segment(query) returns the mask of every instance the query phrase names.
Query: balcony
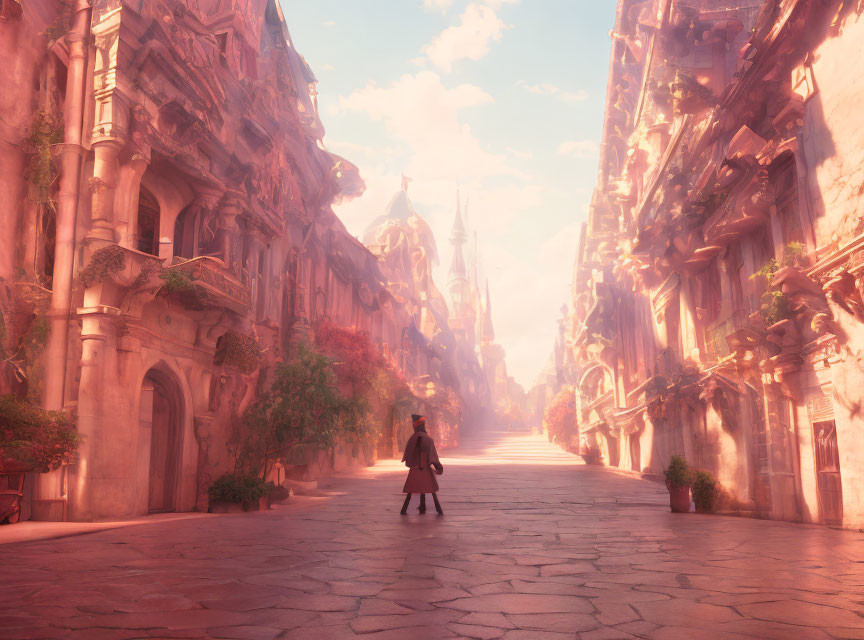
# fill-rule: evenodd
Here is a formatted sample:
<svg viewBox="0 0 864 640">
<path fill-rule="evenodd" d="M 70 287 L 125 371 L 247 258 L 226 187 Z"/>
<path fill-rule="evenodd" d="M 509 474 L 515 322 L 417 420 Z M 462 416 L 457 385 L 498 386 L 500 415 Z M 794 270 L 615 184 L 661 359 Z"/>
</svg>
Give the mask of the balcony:
<svg viewBox="0 0 864 640">
<path fill-rule="evenodd" d="M 192 259 L 182 260 L 164 269 L 162 276 L 166 283 L 163 288 L 168 295 L 176 299 L 189 309 L 224 308 L 244 316 L 250 308 L 250 291 L 220 259 L 207 256 L 202 256 Z"/>
</svg>

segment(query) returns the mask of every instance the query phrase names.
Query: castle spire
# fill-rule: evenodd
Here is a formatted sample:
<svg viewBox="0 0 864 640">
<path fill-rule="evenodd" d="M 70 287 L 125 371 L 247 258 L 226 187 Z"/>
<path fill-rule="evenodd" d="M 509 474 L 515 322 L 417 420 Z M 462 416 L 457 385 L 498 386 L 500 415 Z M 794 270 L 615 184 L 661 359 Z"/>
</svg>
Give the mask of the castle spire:
<svg viewBox="0 0 864 640">
<path fill-rule="evenodd" d="M 457 191 L 457 203 L 455 216 L 453 225 L 449 239 L 454 249 L 449 275 L 451 292 L 456 284 L 463 280 L 467 282 L 467 270 L 463 250 L 463 246 L 467 239 L 467 235 L 464 225 L 462 221 L 460 199 L 458 189 Z"/>
<path fill-rule="evenodd" d="M 489 286 L 489 282 L 487 278 L 486 283 L 486 299 L 484 307 L 484 314 L 483 333 L 482 338 L 484 343 L 489 344 L 493 343 L 495 338 L 492 320 L 492 313 Z"/>
</svg>

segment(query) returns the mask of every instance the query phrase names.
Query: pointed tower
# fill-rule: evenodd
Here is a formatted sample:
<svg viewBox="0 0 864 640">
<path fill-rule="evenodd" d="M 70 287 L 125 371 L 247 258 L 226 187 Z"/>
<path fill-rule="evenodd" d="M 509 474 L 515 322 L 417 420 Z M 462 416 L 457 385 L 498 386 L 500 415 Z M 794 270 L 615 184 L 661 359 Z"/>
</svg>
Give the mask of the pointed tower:
<svg viewBox="0 0 864 640">
<path fill-rule="evenodd" d="M 492 317 L 491 303 L 488 279 L 486 282 L 486 288 L 484 310 L 484 315 L 481 340 L 483 345 L 488 345 L 494 343 L 495 338 Z"/>
<path fill-rule="evenodd" d="M 506 395 L 507 375 L 504 350 L 500 345 L 496 344 L 492 316 L 491 299 L 489 289 L 489 283 L 487 278 L 486 285 L 486 298 L 484 307 L 480 351 L 481 366 L 487 379 L 487 383 L 490 390 L 493 406 L 500 406 Z"/>
<path fill-rule="evenodd" d="M 473 308 L 467 267 L 466 266 L 463 247 L 467 240 L 468 236 L 462 220 L 462 214 L 459 194 L 457 190 L 457 203 L 454 221 L 449 240 L 453 248 L 453 255 L 448 278 L 448 289 L 452 308 L 451 327 L 455 335 L 473 344 L 474 342 L 474 321 L 475 317 Z"/>
</svg>

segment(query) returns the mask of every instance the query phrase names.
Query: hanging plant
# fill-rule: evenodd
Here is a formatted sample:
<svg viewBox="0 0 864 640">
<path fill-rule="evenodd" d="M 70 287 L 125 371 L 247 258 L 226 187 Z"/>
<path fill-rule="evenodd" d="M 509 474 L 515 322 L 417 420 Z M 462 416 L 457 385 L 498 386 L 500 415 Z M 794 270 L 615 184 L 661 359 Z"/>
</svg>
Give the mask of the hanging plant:
<svg viewBox="0 0 864 640">
<path fill-rule="evenodd" d="M 83 270 L 79 272 L 79 277 L 85 287 L 89 287 L 93 285 L 101 282 L 111 275 L 120 271 L 125 267 L 125 254 L 123 249 L 117 245 L 110 245 L 97 250 L 93 255 L 89 263 Z"/>
<path fill-rule="evenodd" d="M 215 359 L 216 363 L 236 366 L 241 372 L 247 374 L 256 370 L 260 365 L 263 354 L 263 351 L 256 338 L 232 331 L 228 331 L 220 338 Z"/>
<path fill-rule="evenodd" d="M 779 321 L 792 317 L 792 307 L 786 295 L 781 290 L 771 290 L 762 295 L 762 304 L 759 312 L 767 326 L 771 326 Z"/>
</svg>

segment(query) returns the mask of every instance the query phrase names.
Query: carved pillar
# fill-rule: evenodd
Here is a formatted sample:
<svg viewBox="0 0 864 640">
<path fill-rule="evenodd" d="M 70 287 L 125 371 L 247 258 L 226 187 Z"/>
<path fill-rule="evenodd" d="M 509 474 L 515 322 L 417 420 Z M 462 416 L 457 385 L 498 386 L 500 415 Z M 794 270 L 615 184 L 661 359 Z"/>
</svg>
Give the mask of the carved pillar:
<svg viewBox="0 0 864 640">
<path fill-rule="evenodd" d="M 120 27 L 123 11 L 100 5 L 93 18 L 92 30 L 95 46 L 95 59 L 93 76 L 95 109 L 95 122 L 92 136 L 94 155 L 94 169 L 90 184 L 92 195 L 92 222 L 88 237 L 115 242 L 114 198 L 117 185 L 118 154 L 127 136 L 131 101 L 128 97 L 132 91 L 127 79 L 118 71 L 121 45 Z"/>
</svg>

